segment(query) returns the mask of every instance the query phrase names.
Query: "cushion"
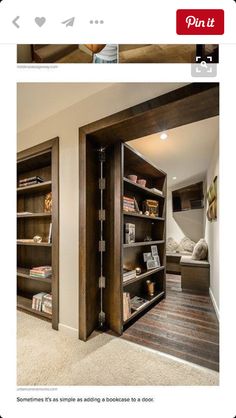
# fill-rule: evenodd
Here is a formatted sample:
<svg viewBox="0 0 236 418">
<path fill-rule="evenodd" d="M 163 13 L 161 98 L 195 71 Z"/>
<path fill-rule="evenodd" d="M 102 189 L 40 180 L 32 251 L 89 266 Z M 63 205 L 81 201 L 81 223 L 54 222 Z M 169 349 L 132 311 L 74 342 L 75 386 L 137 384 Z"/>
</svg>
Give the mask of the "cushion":
<svg viewBox="0 0 236 418">
<path fill-rule="evenodd" d="M 184 253 L 188 253 L 192 254 L 194 247 L 197 244 L 187 237 L 183 237 L 180 242 L 177 250 L 178 252 L 183 254 Z"/>
<path fill-rule="evenodd" d="M 167 252 L 171 253 L 175 253 L 177 249 L 178 245 L 178 243 L 171 237 L 167 239 L 166 250 Z"/>
<path fill-rule="evenodd" d="M 208 268 L 210 264 L 209 263 L 207 260 L 193 260 L 191 256 L 182 256 L 180 262 L 181 265 L 197 266 L 204 267 Z"/>
<path fill-rule="evenodd" d="M 207 244 L 205 240 L 206 239 L 200 239 L 196 245 L 195 246 L 193 251 L 192 258 L 194 260 L 204 260 L 207 258 L 208 248 Z"/>
</svg>

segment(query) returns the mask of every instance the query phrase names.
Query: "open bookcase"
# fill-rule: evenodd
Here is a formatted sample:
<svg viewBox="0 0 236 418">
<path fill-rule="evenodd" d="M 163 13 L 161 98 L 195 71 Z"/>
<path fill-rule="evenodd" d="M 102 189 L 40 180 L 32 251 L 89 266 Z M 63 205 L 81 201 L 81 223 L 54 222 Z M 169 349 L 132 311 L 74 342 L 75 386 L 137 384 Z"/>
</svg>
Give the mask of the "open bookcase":
<svg viewBox="0 0 236 418">
<path fill-rule="evenodd" d="M 44 319 L 51 321 L 53 329 L 58 329 L 58 288 L 59 258 L 58 254 L 59 242 L 58 191 L 58 164 L 59 146 L 58 137 L 18 153 L 17 158 L 17 305 L 18 309 Z M 52 312 L 48 312 L 48 309 L 42 310 L 37 310 L 32 307 L 32 302 L 33 296 L 42 293 L 51 295 L 52 303 Z M 39 274 L 32 275 L 31 270 L 36 267 L 42 266 L 51 266 L 51 273 L 45 275 Z M 39 242 L 32 239 L 36 236 L 40 237 Z M 46 205 L 51 200 L 52 204 Z"/>
<path fill-rule="evenodd" d="M 106 237 L 105 274 L 106 278 L 105 303 L 106 318 L 109 328 L 121 335 L 123 330 L 149 308 L 165 297 L 166 287 L 166 259 L 165 250 L 166 218 L 166 174 L 128 145 L 121 143 L 106 149 L 106 199 L 105 203 L 106 213 Z M 152 267 L 144 261 L 144 253 L 152 253 L 152 248 L 158 252 L 158 262 Z M 154 214 L 146 210 L 145 203 L 148 199 L 157 202 L 158 212 Z M 126 232 L 127 224 L 132 226 L 135 230 L 135 238 L 127 241 Z M 130 180 L 129 175 L 135 175 L 140 179 L 146 180 L 145 186 Z M 134 310 L 132 306 L 135 297 L 142 298 L 140 306 Z M 151 295 L 148 291 L 147 280 L 154 284 L 154 290 Z M 122 275 L 124 271 L 132 272 L 130 279 Z M 128 297 L 129 308 L 128 313 L 126 307 Z M 140 271 L 135 274 L 136 267 Z M 131 202 L 135 200 L 135 205 Z M 124 201 L 128 203 L 128 208 Z"/>
</svg>

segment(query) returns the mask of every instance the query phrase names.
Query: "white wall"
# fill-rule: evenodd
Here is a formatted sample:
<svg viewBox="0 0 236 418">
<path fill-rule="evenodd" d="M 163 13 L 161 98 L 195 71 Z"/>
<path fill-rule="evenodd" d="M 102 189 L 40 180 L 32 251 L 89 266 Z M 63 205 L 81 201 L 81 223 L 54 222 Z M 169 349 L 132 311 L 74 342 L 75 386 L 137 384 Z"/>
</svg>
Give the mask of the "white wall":
<svg viewBox="0 0 236 418">
<path fill-rule="evenodd" d="M 216 310 L 219 314 L 219 219 L 219 204 L 217 208 L 218 214 L 218 219 L 215 221 L 209 222 L 205 215 L 205 238 L 208 244 L 209 257 L 210 267 L 210 294 L 212 298 Z M 206 189 L 207 191 L 215 176 L 219 176 L 219 144 L 217 140 L 216 142 L 215 149 L 214 149 L 207 173 L 206 184 Z M 217 198 L 219 203 L 219 182 L 218 180 L 217 188 L 218 188 L 217 192 L 218 196 Z"/>
<path fill-rule="evenodd" d="M 48 118 L 26 130 L 20 132 L 18 136 L 18 151 L 22 150 L 57 136 L 60 138 L 60 240 L 59 248 L 60 260 L 59 269 L 60 267 L 59 309 L 59 322 L 63 327 L 70 327 L 74 329 L 78 329 L 78 250 L 79 252 L 78 221 L 79 181 L 78 176 L 78 128 L 86 124 L 157 96 L 171 90 L 181 87 L 181 84 L 164 83 L 160 84 L 156 83 L 124 83 L 122 84 L 118 83 Z"/>
</svg>

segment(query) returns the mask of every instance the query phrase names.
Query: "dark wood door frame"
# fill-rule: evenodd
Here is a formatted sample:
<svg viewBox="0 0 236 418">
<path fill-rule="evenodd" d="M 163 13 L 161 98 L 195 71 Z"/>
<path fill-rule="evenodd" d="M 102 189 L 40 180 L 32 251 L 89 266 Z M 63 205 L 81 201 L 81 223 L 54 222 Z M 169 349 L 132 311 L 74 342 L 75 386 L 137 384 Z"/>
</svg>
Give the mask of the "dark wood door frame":
<svg viewBox="0 0 236 418">
<path fill-rule="evenodd" d="M 92 149 L 102 146 L 109 146 L 118 142 L 124 142 L 141 137 L 212 117 L 219 114 L 219 83 L 193 83 L 163 95 L 139 104 L 79 128 L 79 253 L 79 338 L 84 342 L 96 327 L 98 310 L 98 277 L 93 277 L 91 269 L 93 262 L 93 255 L 91 251 L 96 252 L 96 247 L 92 246 L 90 240 L 96 228 L 96 220 L 90 208 L 94 205 L 94 179 L 91 174 L 94 170 Z"/>
</svg>

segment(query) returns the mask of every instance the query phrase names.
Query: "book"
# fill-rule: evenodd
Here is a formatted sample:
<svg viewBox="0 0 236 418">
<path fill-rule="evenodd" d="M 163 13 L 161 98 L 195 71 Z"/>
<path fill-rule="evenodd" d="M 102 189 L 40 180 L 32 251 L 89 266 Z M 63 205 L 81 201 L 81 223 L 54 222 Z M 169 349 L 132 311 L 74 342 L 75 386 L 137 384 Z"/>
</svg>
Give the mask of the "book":
<svg viewBox="0 0 236 418">
<path fill-rule="evenodd" d="M 17 212 L 17 215 L 28 215 L 34 213 L 32 212 Z"/>
<path fill-rule="evenodd" d="M 131 299 L 130 303 L 131 301 L 131 309 L 133 309 L 135 311 L 139 310 L 142 306 L 148 302 L 149 301 L 145 299 L 137 296 L 135 296 Z"/>
<path fill-rule="evenodd" d="M 53 242 L 52 241 L 52 223 L 50 223 L 49 227 L 48 242 L 49 243 Z"/>
<path fill-rule="evenodd" d="M 126 321 L 131 315 L 131 309 L 130 298 L 130 294 L 128 292 L 124 292 L 123 295 L 123 320 Z"/>
<path fill-rule="evenodd" d="M 52 315 L 52 296 L 51 294 L 47 294 L 43 296 L 42 305 L 42 311 L 48 314 Z"/>
<path fill-rule="evenodd" d="M 43 297 L 47 294 L 43 292 L 42 292 L 40 293 L 39 293 L 35 295 L 33 295 L 32 302 L 32 309 L 39 311 L 41 311 L 42 307 L 42 305 Z"/>
<path fill-rule="evenodd" d="M 123 282 L 127 281 L 131 279 L 136 278 L 136 270 L 131 270 L 124 268 L 123 269 Z"/>
<path fill-rule="evenodd" d="M 17 239 L 17 243 L 30 243 L 35 241 L 32 239 Z"/>
<path fill-rule="evenodd" d="M 50 266 L 41 266 L 39 267 L 34 267 L 31 269 L 30 270 L 29 274 L 31 277 L 46 278 L 50 277 L 52 274 L 52 267 Z"/>
<path fill-rule="evenodd" d="M 135 242 L 135 224 L 129 223 L 125 223 L 125 242 L 126 244 L 130 244 Z"/>
<path fill-rule="evenodd" d="M 41 182 L 45 181 L 41 178 L 43 177 L 37 176 L 32 176 L 27 178 L 21 179 L 19 180 L 19 184 L 22 184 L 27 183 L 33 181 Z"/>
</svg>

